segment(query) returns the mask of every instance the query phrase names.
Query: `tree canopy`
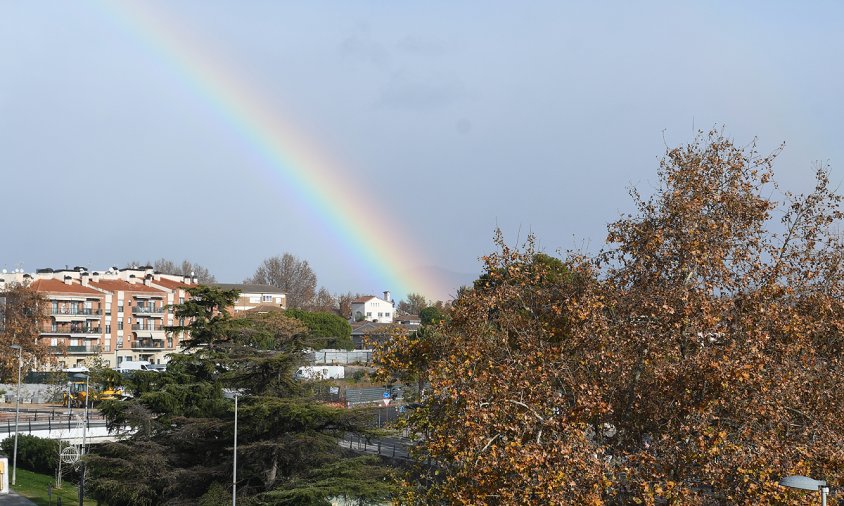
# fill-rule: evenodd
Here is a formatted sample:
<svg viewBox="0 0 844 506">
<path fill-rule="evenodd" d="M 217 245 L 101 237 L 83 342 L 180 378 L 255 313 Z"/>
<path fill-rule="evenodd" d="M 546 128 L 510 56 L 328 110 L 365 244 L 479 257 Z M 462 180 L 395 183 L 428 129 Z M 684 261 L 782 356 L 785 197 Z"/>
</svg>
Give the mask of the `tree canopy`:
<svg viewBox="0 0 844 506">
<path fill-rule="evenodd" d="M 844 470 L 840 442 L 844 435 L 843 347 L 844 315 L 844 250 L 836 225 L 841 221 L 841 198 L 830 188 L 827 170 L 818 168 L 815 189 L 806 195 L 785 192 L 776 198 L 772 155 L 760 155 L 753 144 L 741 147 L 716 131 L 701 135 L 691 144 L 668 150 L 660 165 L 658 187 L 647 199 L 632 189 L 636 212 L 610 223 L 607 248 L 595 257 L 573 254 L 562 260 L 537 252 L 532 238 L 521 248 L 511 248 L 498 237 L 499 250 L 485 257 L 485 274 L 455 302 L 448 320 L 431 335 L 437 346 L 416 345 L 421 354 L 388 344 L 380 356 L 384 374 L 424 367 L 430 388 L 421 408 L 410 417 L 410 428 L 426 435 L 417 444 L 420 461 L 430 458 L 436 465 L 422 466 L 405 478 L 403 499 L 408 503 L 517 504 L 802 504 L 806 497 L 776 484 L 782 476 L 798 474 L 822 478 L 834 485 L 844 483 Z"/>
<path fill-rule="evenodd" d="M 26 286 L 17 284 L 7 288 L 6 292 L 0 292 L 0 379 L 12 379 L 16 375 L 18 367 L 18 351 L 10 347 L 14 345 L 21 346 L 21 353 L 24 363 L 49 363 L 55 361 L 55 356 L 51 354 L 47 342 L 38 339 L 41 329 L 41 324 L 46 320 L 47 302 L 39 293 Z"/>
<path fill-rule="evenodd" d="M 129 265 L 151 265 L 156 272 L 195 277 L 200 284 L 212 284 L 216 282 L 215 276 L 211 273 L 209 269 L 199 264 L 186 259 L 179 263 L 163 257 L 151 262 L 147 261 L 145 264 L 137 261 L 129 262 Z"/>
<path fill-rule="evenodd" d="M 262 284 L 273 286 L 282 290 L 286 294 L 287 308 L 304 308 L 313 300 L 316 293 L 317 277 L 307 261 L 286 252 L 282 255 L 271 257 L 264 260 L 251 277 L 244 280 L 245 283 Z"/>
<path fill-rule="evenodd" d="M 338 349 L 353 349 L 354 345 L 351 339 L 351 326 L 348 321 L 335 314 L 326 312 L 312 312 L 299 309 L 287 309 L 284 314 L 301 322 L 308 328 L 308 334 L 310 338 L 310 347 L 317 349 L 333 348 Z"/>
<path fill-rule="evenodd" d="M 239 395 L 237 500 L 245 504 L 286 504 L 327 505 L 332 497 L 344 497 L 365 502 L 383 501 L 391 493 L 387 469 L 371 458 L 356 456 L 338 445 L 339 438 L 348 433 L 368 433 L 359 411 L 334 407 L 315 400 L 314 384 L 296 382 L 293 374 L 302 362 L 307 329 L 301 322 L 276 312 L 233 318 L 216 309 L 233 303 L 237 293 L 199 286 L 188 303 L 176 307 L 176 314 L 192 318 L 189 330 L 196 336 L 190 353 L 173 355 L 165 373 L 138 372 L 128 381 L 135 397 L 133 401 L 105 403 L 102 409 L 111 428 L 129 426 L 136 430 L 127 440 L 96 446 L 87 458 L 89 472 L 88 487 L 93 497 L 105 504 L 155 505 L 160 504 L 226 504 L 231 502 L 234 403 L 225 394 Z"/>
</svg>

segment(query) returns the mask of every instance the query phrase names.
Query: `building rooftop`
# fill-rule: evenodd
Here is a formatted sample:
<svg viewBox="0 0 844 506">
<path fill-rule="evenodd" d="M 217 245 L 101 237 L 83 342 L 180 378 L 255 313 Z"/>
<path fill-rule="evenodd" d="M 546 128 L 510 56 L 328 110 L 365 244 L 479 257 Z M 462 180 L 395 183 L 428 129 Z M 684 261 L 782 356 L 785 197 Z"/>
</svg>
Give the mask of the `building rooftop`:
<svg viewBox="0 0 844 506">
<path fill-rule="evenodd" d="M 138 280 L 133 284 L 124 280 L 116 279 L 118 280 L 101 280 L 97 281 L 91 280 L 89 284 L 93 287 L 109 291 L 120 291 L 163 294 L 162 290 L 149 286 L 144 285 L 142 280 Z"/>
<path fill-rule="evenodd" d="M 29 286 L 34 290 L 40 292 L 68 293 L 75 294 L 93 295 L 102 296 L 102 293 L 92 288 L 81 285 L 80 281 L 74 280 L 70 285 L 58 279 L 37 279 Z"/>
<path fill-rule="evenodd" d="M 196 284 L 188 284 L 184 282 L 170 279 L 161 277 L 163 278 L 156 280 L 155 279 L 151 280 L 151 283 L 170 289 L 187 288 L 197 286 Z"/>
<path fill-rule="evenodd" d="M 228 290 L 238 290 L 243 294 L 247 293 L 270 294 L 277 294 L 284 295 L 284 292 L 279 288 L 270 285 L 258 284 L 242 284 L 220 283 L 214 283 L 213 286 Z"/>
</svg>

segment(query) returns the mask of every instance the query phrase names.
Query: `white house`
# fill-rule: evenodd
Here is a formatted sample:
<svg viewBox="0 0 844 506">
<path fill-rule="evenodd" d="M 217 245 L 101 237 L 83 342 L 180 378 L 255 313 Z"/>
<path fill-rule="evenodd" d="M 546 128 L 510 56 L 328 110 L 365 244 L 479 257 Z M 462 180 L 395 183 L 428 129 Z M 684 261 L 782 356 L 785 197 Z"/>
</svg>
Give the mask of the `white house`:
<svg viewBox="0 0 844 506">
<path fill-rule="evenodd" d="M 351 304 L 351 321 L 363 321 L 383 323 L 392 323 L 395 313 L 394 305 L 389 291 L 384 291 L 384 299 L 373 296 L 364 296 L 353 300 Z"/>
</svg>

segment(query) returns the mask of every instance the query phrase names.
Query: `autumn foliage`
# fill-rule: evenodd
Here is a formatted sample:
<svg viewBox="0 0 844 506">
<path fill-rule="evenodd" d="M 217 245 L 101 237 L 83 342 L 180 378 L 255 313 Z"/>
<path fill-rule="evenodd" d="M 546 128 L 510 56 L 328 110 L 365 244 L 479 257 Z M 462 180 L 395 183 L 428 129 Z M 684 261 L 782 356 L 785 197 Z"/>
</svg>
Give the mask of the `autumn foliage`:
<svg viewBox="0 0 844 506">
<path fill-rule="evenodd" d="M 499 250 L 485 258 L 485 274 L 455 302 L 450 319 L 435 334 L 435 347 L 411 341 L 412 349 L 389 345 L 382 350 L 384 368 L 402 373 L 421 368 L 430 384 L 423 405 L 408 421 L 419 437 L 417 466 L 406 478 L 402 500 L 408 503 L 499 504 L 805 504 L 818 498 L 776 485 L 783 475 L 801 474 L 827 480 L 833 488 L 844 484 L 844 391 L 842 353 L 844 346 L 843 249 L 836 228 L 841 219 L 840 197 L 831 190 L 826 169 L 818 169 L 815 189 L 805 196 L 780 191 L 773 178 L 774 155 L 759 155 L 753 146 L 739 147 L 719 132 L 710 132 L 689 145 L 669 150 L 661 163 L 654 195 L 644 198 L 632 191 L 637 211 L 610 224 L 606 250 L 593 257 L 571 255 L 563 261 L 537 252 L 532 241 L 514 250 L 498 239 Z"/>
</svg>

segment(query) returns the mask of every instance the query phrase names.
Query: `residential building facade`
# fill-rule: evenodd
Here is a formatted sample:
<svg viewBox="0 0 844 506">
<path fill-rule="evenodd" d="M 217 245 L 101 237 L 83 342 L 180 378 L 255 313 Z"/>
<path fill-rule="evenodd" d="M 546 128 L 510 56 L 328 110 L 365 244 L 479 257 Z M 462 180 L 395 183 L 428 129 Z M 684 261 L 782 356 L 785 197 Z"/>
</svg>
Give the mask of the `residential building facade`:
<svg viewBox="0 0 844 506">
<path fill-rule="evenodd" d="M 286 294 L 279 289 L 270 285 L 250 284 L 236 284 L 216 283 L 213 286 L 227 290 L 238 290 L 240 295 L 233 308 L 231 308 L 234 315 L 245 311 L 267 309 L 287 309 Z"/>
<path fill-rule="evenodd" d="M 20 272 L 0 274 L 0 292 L 12 284 L 24 284 L 38 292 L 47 302 L 39 339 L 45 340 L 57 359 L 59 369 L 85 364 L 89 360 L 96 357 L 105 365 L 116 367 L 124 360 L 146 360 L 155 364 L 164 364 L 169 360 L 168 355 L 181 350 L 181 341 L 187 337 L 166 332 L 165 327 L 179 324 L 173 314 L 172 305 L 182 303 L 189 295 L 186 290 L 196 284 L 196 280 L 180 275 L 157 273 L 150 267 L 118 269 L 113 267 L 103 271 L 89 271 L 81 266 L 73 269 L 41 269 L 33 274 Z"/>
<path fill-rule="evenodd" d="M 392 323 L 395 315 L 395 308 L 389 291 L 384 291 L 384 299 L 370 295 L 357 298 L 351 301 L 351 322 L 357 322 L 362 321 L 382 323 Z"/>
</svg>

